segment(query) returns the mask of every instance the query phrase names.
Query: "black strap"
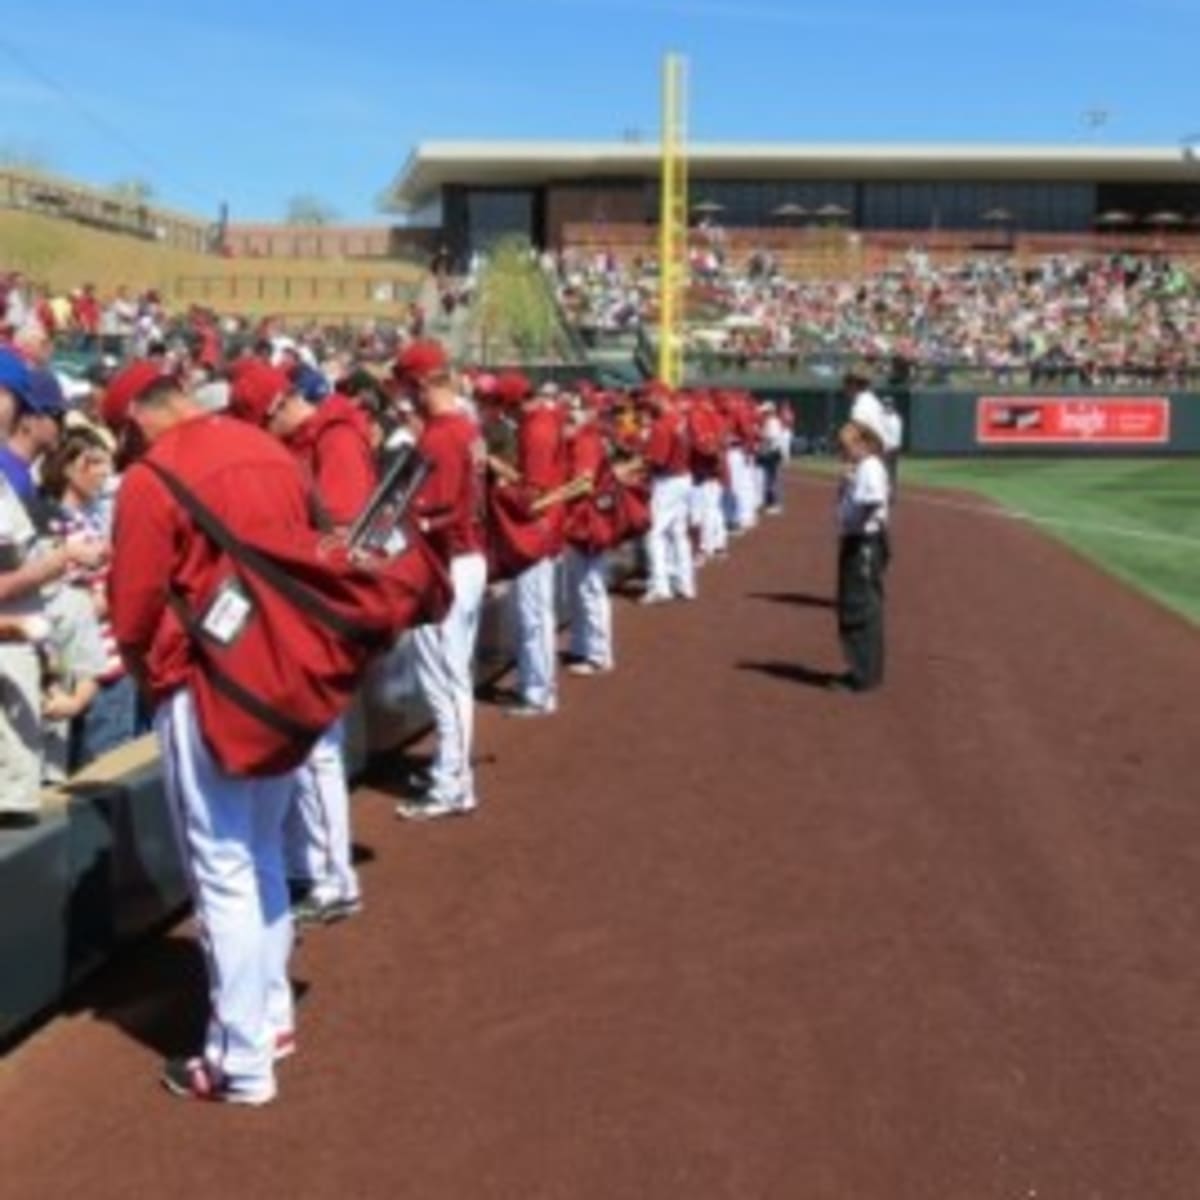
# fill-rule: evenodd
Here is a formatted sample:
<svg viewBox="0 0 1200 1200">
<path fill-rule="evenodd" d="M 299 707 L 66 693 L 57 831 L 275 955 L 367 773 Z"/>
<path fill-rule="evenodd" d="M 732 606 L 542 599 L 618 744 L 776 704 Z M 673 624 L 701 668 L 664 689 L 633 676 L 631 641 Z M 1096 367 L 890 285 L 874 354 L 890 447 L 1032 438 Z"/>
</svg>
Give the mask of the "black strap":
<svg viewBox="0 0 1200 1200">
<path fill-rule="evenodd" d="M 346 640 L 372 646 L 378 643 L 378 634 L 330 607 L 318 593 L 294 578 L 266 555 L 238 539 L 218 517 L 173 473 L 153 461 L 143 458 L 142 463 L 154 472 L 206 536 L 233 559 L 274 589 L 297 609 L 307 613 Z"/>
<path fill-rule="evenodd" d="M 228 674 L 209 651 L 203 630 L 183 599 L 177 592 L 170 592 L 168 598 L 170 605 L 191 636 L 196 647 L 204 656 L 207 675 L 213 686 L 236 705 L 263 724 L 291 740 L 302 742 L 315 742 L 325 730 L 315 729 L 292 720 L 287 714 L 273 707 L 242 686 Z"/>
</svg>

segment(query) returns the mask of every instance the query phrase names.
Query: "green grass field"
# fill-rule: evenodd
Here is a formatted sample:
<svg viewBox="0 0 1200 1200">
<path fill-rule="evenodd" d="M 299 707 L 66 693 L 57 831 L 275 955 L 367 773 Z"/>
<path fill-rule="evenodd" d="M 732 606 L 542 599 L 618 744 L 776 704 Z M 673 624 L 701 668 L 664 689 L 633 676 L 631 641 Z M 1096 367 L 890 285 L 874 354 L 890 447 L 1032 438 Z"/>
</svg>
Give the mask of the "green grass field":
<svg viewBox="0 0 1200 1200">
<path fill-rule="evenodd" d="M 1195 623 L 1200 624 L 1200 460 L 1024 459 L 986 460 L 904 460 L 901 469 L 901 482 L 976 492 L 1029 519 L 1049 535 L 1061 539 L 1094 562 Z"/>
</svg>

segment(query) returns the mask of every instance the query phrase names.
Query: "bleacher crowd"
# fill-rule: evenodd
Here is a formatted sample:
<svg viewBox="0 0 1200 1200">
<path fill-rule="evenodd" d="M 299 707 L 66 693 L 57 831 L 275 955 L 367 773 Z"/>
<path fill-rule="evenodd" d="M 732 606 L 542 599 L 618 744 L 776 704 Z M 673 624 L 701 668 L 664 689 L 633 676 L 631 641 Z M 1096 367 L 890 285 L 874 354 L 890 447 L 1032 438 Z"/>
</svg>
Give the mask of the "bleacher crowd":
<svg viewBox="0 0 1200 1200">
<path fill-rule="evenodd" d="M 1200 374 L 1200 282 L 1191 269 L 1168 258 L 1122 255 L 1052 256 L 1026 267 L 1006 256 L 971 257 L 951 266 L 935 264 L 918 248 L 909 252 L 901 266 L 864 273 L 861 278 L 788 278 L 771 252 L 757 252 L 746 261 L 732 262 L 718 239 L 692 249 L 687 349 L 695 357 L 710 355 L 734 365 L 798 363 L 830 356 L 897 364 L 902 374 L 938 382 L 956 373 L 998 381 L 1090 386 L 1195 384 Z M 624 261 L 608 252 L 566 252 L 546 259 L 568 317 L 580 328 L 604 334 L 635 331 L 656 321 L 658 270 L 652 257 Z"/>
</svg>

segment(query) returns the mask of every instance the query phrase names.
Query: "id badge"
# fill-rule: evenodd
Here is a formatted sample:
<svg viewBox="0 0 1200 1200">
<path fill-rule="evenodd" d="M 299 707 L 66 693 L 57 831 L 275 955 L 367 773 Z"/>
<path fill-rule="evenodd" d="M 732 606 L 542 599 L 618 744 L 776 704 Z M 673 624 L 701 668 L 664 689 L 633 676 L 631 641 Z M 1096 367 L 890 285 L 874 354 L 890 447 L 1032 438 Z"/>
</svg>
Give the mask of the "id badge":
<svg viewBox="0 0 1200 1200">
<path fill-rule="evenodd" d="M 253 602 L 239 582 L 231 579 L 222 585 L 209 605 L 201 622 L 201 628 L 204 634 L 220 645 L 228 647 L 236 641 L 245 629 L 253 612 Z"/>
</svg>

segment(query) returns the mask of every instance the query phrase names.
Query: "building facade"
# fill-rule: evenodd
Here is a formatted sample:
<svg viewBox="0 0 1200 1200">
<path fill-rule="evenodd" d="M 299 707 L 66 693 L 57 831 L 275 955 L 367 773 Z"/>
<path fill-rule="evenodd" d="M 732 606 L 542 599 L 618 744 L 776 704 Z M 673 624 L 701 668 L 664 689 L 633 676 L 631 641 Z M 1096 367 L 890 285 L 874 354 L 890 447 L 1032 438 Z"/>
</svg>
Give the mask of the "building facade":
<svg viewBox="0 0 1200 1200">
<path fill-rule="evenodd" d="M 1021 233 L 1087 233 L 1109 220 L 1147 229 L 1160 220 L 1181 228 L 1200 221 L 1200 167 L 1188 148 L 933 146 L 699 146 L 689 148 L 690 202 L 726 227 L 767 229 L 830 221 L 865 231 L 947 231 L 981 229 L 999 222 Z M 429 143 L 417 147 L 392 188 L 395 206 L 419 219 L 440 221 L 441 238 L 456 257 L 465 257 L 507 235 L 521 235 L 537 246 L 560 248 L 568 226 L 658 222 L 658 145 L 631 143 Z"/>
</svg>

